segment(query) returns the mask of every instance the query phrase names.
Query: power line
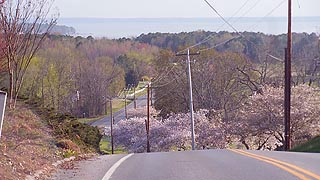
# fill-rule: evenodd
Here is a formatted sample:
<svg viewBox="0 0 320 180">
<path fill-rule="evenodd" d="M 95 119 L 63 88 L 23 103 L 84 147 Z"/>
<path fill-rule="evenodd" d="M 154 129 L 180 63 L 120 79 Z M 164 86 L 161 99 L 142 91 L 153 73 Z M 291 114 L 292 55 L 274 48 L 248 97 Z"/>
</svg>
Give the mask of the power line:
<svg viewBox="0 0 320 180">
<path fill-rule="evenodd" d="M 230 27 L 236 32 L 240 34 L 238 30 L 227 21 L 215 8 L 206 0 L 204 0 L 208 5 L 221 19 Z"/>
<path fill-rule="evenodd" d="M 238 34 L 243 38 L 249 42 L 251 42 L 254 46 L 256 45 L 244 36 L 233 26 L 227 21 L 226 21 L 224 17 L 220 15 L 220 13 L 206 0 L 204 0 L 216 14 L 228 25 Z"/>
<path fill-rule="evenodd" d="M 232 18 L 236 16 L 247 4 L 250 0 L 247 0 L 233 15 L 229 18 L 227 20 L 228 22 L 232 20 Z M 247 14 L 260 2 L 262 1 L 260 0 L 257 1 L 257 2 L 244 13 L 233 22 L 237 22 L 240 18 L 245 16 Z M 198 44 L 200 45 L 204 43 L 209 41 L 210 39 L 214 37 L 214 35 L 209 35 L 211 36 L 207 36 L 209 37 L 199 43 Z M 226 25 L 226 23 L 225 23 L 221 25 L 216 31 L 218 31 Z M 191 48 L 193 48 L 192 46 Z"/>
<path fill-rule="evenodd" d="M 300 1 L 298 0 L 297 1 L 299 9 L 301 8 Z"/>
<path fill-rule="evenodd" d="M 239 38 L 240 37 L 242 36 L 237 36 L 232 38 L 231 38 L 225 41 L 215 45 L 216 46 L 212 46 L 212 47 L 201 50 L 198 51 L 201 52 L 213 49 L 224 44 L 232 41 Z"/>
<path fill-rule="evenodd" d="M 159 88 L 164 87 L 172 83 L 177 80 L 179 79 L 175 78 L 170 81 L 164 84 L 153 86 L 151 87 L 154 88 Z M 178 75 L 179 78 L 183 73 L 184 75 L 184 72 Z M 153 84 L 155 83 L 153 82 L 152 82 Z"/>
<path fill-rule="evenodd" d="M 235 13 L 227 20 L 231 20 L 233 16 L 234 18 L 247 4 L 250 0 L 247 0 Z"/>
<path fill-rule="evenodd" d="M 258 5 L 262 0 L 258 0 L 252 5 L 254 6 L 252 6 L 239 17 L 243 17 L 246 15 Z M 237 19 L 239 20 L 240 18 Z"/>
<path fill-rule="evenodd" d="M 178 52 L 178 54 L 183 52 L 187 50 L 188 49 L 190 49 L 198 46 L 207 42 L 213 38 L 214 36 L 215 38 L 215 34 L 212 33 L 209 35 L 201 41 L 193 45 L 188 47 L 189 48 L 183 49 L 184 50 Z M 247 5 L 250 0 L 247 0 L 232 16 L 227 19 L 227 21 L 229 21 L 233 18 Z M 220 30 L 225 24 L 224 22 L 220 27 L 217 28 L 216 32 Z"/>
<path fill-rule="evenodd" d="M 269 16 L 283 4 L 286 0 L 281 1 L 275 8 L 274 8 L 263 17 L 261 19 L 265 18 Z M 241 34 L 243 33 L 237 32 L 240 36 L 236 38 L 243 37 L 241 38 L 245 38 L 244 39 L 252 44 L 253 44 L 254 48 L 258 49 L 258 48 L 255 43 L 254 44 L 251 40 L 247 39 L 244 35 Z M 199 51 L 204 51 L 212 49 L 223 44 L 231 41 L 232 40 L 234 39 L 232 38 L 230 39 L 212 47 L 202 50 Z M 251 27 L 258 26 L 259 25 L 256 24 Z M 261 1 L 259 0 L 260 1 L 256 1 L 258 2 L 254 4 L 259 4 L 257 3 Z M 209 6 L 212 7 L 212 5 Z M 208 3 L 206 0 L 203 1 L 206 1 Z M 250 9 L 252 9 L 251 7 Z M 249 28 L 251 29 L 253 28 Z"/>
<path fill-rule="evenodd" d="M 265 18 L 269 16 L 280 7 L 282 6 L 280 5 L 283 5 L 286 1 L 287 0 L 283 0 L 279 3 L 270 11 L 264 16 L 261 18 L 259 19 L 261 19 Z M 260 25 L 257 24 L 252 25 L 249 29 L 253 29 L 257 27 L 258 26 Z"/>
<path fill-rule="evenodd" d="M 168 76 L 169 73 L 172 72 L 173 68 L 174 70 L 174 67 L 173 65 L 169 71 L 165 70 L 161 73 L 163 74 L 160 74 L 157 78 L 153 78 L 156 80 L 154 81 L 152 82 L 155 83 L 162 80 L 164 77 Z M 170 67 L 165 68 L 167 69 Z"/>
<path fill-rule="evenodd" d="M 198 43 L 195 44 L 177 53 L 180 53 L 185 51 L 188 49 L 196 47 L 202 44 L 207 42 L 213 38 L 214 36 L 215 38 L 215 34 L 211 33 L 213 34 L 211 34 Z M 260 0 L 259 0 L 255 2 L 253 6 L 252 6 L 244 13 L 233 22 L 238 22 L 240 19 L 246 15 L 262 1 Z M 269 16 L 283 4 L 286 0 L 283 0 L 274 8 L 263 17 L 261 19 L 265 18 Z M 251 0 L 247 0 L 232 16 L 234 16 L 238 14 L 248 3 Z M 222 17 L 225 23 L 219 27 L 216 31 L 219 31 L 225 24 L 230 24 L 231 25 L 228 21 L 229 21 L 234 17 L 230 17 L 227 21 L 229 23 L 226 23 L 226 22 L 225 18 Z M 204 0 L 213 10 L 217 13 L 217 11 L 208 1 Z M 244 37 L 240 32 L 236 31 L 237 33 L 249 42 L 254 43 Z M 217 47 L 217 45 L 214 45 L 216 46 L 207 49 L 207 50 L 212 49 L 215 47 Z M 253 27 L 255 28 L 259 24 L 256 24 L 251 27 Z M 222 16 L 218 13 L 218 14 L 220 17 Z M 218 45 L 222 45 L 220 42 Z M 228 40 L 224 42 L 229 42 Z M 235 28 L 232 26 L 231 26 L 231 27 Z M 251 29 L 253 28 L 249 28 Z M 233 39 L 232 37 L 231 39 Z"/>
</svg>

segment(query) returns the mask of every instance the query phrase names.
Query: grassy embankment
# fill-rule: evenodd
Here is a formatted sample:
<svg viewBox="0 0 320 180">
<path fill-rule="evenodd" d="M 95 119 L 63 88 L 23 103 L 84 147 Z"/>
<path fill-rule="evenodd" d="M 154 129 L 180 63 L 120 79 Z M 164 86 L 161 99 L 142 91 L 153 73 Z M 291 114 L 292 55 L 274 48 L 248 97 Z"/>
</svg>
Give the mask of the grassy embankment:
<svg viewBox="0 0 320 180">
<path fill-rule="evenodd" d="M 305 143 L 292 149 L 291 151 L 298 152 L 315 152 L 320 153 L 320 136 L 318 136 Z"/>
<path fill-rule="evenodd" d="M 25 179 L 26 176 L 34 174 L 39 171 L 48 176 L 56 167 L 52 164 L 66 157 L 82 155 L 88 153 L 96 153 L 100 151 L 99 144 L 101 137 L 98 128 L 92 127 L 78 122 L 75 118 L 66 115 L 60 114 L 51 109 L 42 108 L 40 102 L 20 99 L 15 109 L 6 109 L 2 134 L 0 141 L 0 179 Z"/>
</svg>

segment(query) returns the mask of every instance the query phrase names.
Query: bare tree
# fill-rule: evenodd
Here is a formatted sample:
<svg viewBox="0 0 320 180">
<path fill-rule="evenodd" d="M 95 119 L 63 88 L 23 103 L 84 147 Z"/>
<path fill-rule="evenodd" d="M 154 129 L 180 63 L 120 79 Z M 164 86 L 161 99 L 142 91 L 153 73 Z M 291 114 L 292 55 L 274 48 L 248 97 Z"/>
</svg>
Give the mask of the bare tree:
<svg viewBox="0 0 320 180">
<path fill-rule="evenodd" d="M 53 3 L 53 0 L 7 0 L 0 9 L 0 25 L 2 28 L 2 38 L 7 43 L 5 47 L 1 49 L 6 61 L 6 66 L 9 77 L 10 86 L 9 87 L 9 104 L 10 108 L 14 108 L 16 103 L 17 98 L 23 82 L 24 76 L 28 67 L 46 36 L 51 30 L 56 23 L 57 16 L 53 15 L 49 19 L 49 12 Z"/>
</svg>

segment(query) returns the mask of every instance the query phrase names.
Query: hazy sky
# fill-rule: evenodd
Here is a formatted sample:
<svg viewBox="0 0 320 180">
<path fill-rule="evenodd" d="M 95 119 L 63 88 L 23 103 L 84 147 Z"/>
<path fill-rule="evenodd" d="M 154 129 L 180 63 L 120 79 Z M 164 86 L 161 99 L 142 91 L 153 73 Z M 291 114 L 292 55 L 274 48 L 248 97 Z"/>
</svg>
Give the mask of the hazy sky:
<svg viewBox="0 0 320 180">
<path fill-rule="evenodd" d="M 89 17 L 112 18 L 144 18 L 167 17 L 218 17 L 203 0 L 86 0 L 55 0 L 54 7 L 57 7 L 60 13 L 60 17 Z M 243 15 L 251 17 L 262 16 L 266 15 L 280 3 L 284 1 L 281 7 L 276 10 L 271 16 L 286 16 L 287 12 L 287 1 L 281 0 L 208 0 L 223 16 L 228 17 L 232 16 L 241 6 L 247 2 L 243 9 L 236 15 L 242 17 Z M 320 16 L 320 0 L 292 0 L 293 4 L 293 12 L 294 16 Z M 253 6 L 252 10 L 249 9 Z"/>
</svg>

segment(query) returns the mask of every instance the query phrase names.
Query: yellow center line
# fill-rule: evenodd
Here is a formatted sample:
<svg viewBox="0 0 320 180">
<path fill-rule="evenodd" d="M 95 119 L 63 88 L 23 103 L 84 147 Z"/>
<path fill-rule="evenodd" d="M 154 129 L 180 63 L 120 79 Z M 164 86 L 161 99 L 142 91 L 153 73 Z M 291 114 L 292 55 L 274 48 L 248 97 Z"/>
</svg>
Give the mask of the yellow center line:
<svg viewBox="0 0 320 180">
<path fill-rule="evenodd" d="M 272 160 L 268 160 L 269 158 L 258 156 L 254 154 L 253 154 L 238 150 L 236 150 L 228 149 L 231 151 L 242 155 L 256 159 L 273 165 L 282 169 L 288 172 L 302 180 L 311 180 L 304 175 L 285 166 L 278 162 L 277 164 L 277 162 Z"/>
<path fill-rule="evenodd" d="M 284 165 L 301 172 L 318 180 L 320 180 L 320 176 L 309 171 L 294 165 L 275 159 L 263 156 L 251 153 L 241 150 L 235 150 L 249 155 L 258 157 L 268 160 Z"/>
</svg>

